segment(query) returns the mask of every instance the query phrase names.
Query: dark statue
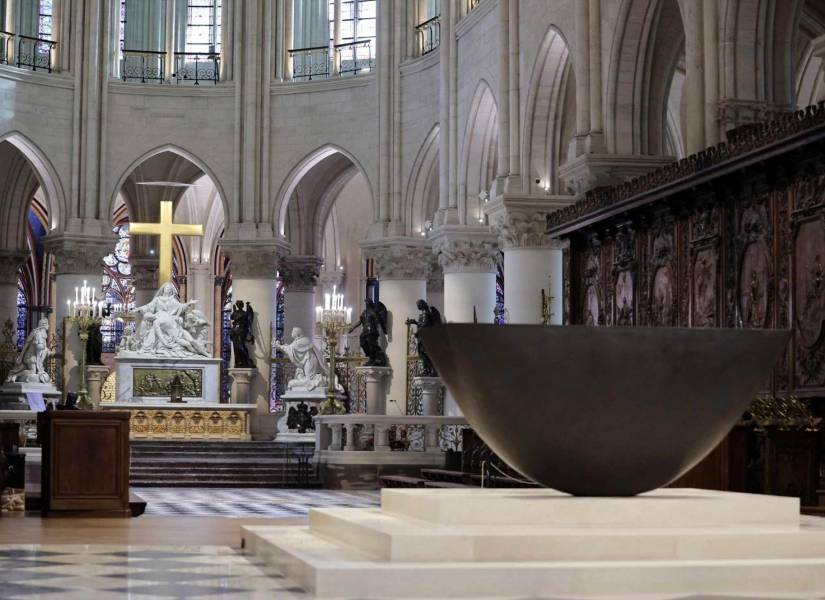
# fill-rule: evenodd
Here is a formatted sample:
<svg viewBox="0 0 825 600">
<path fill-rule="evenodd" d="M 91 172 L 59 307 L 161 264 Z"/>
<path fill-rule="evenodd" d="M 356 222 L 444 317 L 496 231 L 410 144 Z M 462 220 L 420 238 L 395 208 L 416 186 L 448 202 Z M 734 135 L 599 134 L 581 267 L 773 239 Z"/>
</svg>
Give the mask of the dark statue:
<svg viewBox="0 0 825 600">
<path fill-rule="evenodd" d="M 299 404 L 290 406 L 287 415 L 287 428 L 291 431 L 297 431 L 302 434 L 315 430 L 314 417 L 318 415 L 318 408 L 314 406 L 310 408 L 305 402 L 301 401 Z"/>
<path fill-rule="evenodd" d="M 437 377 L 438 374 L 420 338 L 420 332 L 428 327 L 441 324 L 442 320 L 440 312 L 434 307 L 430 306 L 425 300 L 419 299 L 416 306 L 419 310 L 419 315 L 417 320 L 412 318 L 405 321 L 407 325 L 416 325 L 417 350 L 420 361 L 417 375 L 424 377 Z"/>
<path fill-rule="evenodd" d="M 299 415 L 298 411 L 295 406 L 290 406 L 288 410 L 287 417 L 287 426 L 288 430 L 293 431 L 298 429 L 300 422 Z"/>
<path fill-rule="evenodd" d="M 254 343 L 253 327 L 254 319 L 254 312 L 249 302 L 244 303 L 241 299 L 235 303 L 231 316 L 231 323 L 230 338 L 233 345 L 233 350 L 235 359 L 234 368 L 255 368 L 256 365 L 249 352 L 248 343 Z"/>
<path fill-rule="evenodd" d="M 98 322 L 94 322 L 89 328 L 89 336 L 86 342 L 86 364 L 89 365 L 98 366 L 102 365 L 103 338 L 101 330 L 101 324 Z"/>
<path fill-rule="evenodd" d="M 365 301 L 365 308 L 361 315 L 357 324 L 351 328 L 350 334 L 361 326 L 360 345 L 368 360 L 365 366 L 377 366 L 384 367 L 388 365 L 388 358 L 380 344 L 380 336 L 387 333 L 387 308 L 380 302 L 375 303 L 368 297 Z"/>
</svg>

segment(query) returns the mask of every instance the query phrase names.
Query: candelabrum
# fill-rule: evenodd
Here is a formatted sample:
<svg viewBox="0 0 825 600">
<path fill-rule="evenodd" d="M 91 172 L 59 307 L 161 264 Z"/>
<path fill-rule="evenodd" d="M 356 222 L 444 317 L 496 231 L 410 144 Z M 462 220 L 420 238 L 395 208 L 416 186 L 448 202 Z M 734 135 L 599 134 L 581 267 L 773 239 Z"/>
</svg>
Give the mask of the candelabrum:
<svg viewBox="0 0 825 600">
<path fill-rule="evenodd" d="M 87 345 L 92 327 L 100 325 L 104 316 L 108 316 L 108 310 L 104 302 L 100 301 L 96 298 L 96 289 L 87 285 L 85 280 L 81 288 L 75 288 L 75 301 L 67 300 L 67 322 L 78 325 L 78 336 L 81 344 L 80 363 L 80 383 L 77 395 L 78 407 L 83 408 L 92 408 L 88 396 L 86 376 Z"/>
<path fill-rule="evenodd" d="M 344 306 L 343 295 L 335 293 L 335 288 L 332 294 L 325 294 L 325 305 L 316 307 L 316 327 L 319 334 L 323 336 L 326 342 L 328 351 L 328 377 L 325 406 L 321 408 L 323 413 L 336 413 L 343 412 L 343 407 L 336 397 L 336 375 L 335 371 L 336 351 L 340 335 L 349 330 L 352 316 L 352 308 Z"/>
</svg>

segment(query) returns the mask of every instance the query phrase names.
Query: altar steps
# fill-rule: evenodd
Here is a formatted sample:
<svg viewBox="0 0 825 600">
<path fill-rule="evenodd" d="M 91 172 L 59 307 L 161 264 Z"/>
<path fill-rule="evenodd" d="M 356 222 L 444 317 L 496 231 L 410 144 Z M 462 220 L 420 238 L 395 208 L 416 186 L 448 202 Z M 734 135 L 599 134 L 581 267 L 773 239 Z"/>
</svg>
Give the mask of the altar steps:
<svg viewBox="0 0 825 600">
<path fill-rule="evenodd" d="M 268 442 L 154 441 L 132 441 L 130 481 L 134 487 L 258 488 L 313 488 L 322 487 L 312 460 L 313 446 Z"/>
</svg>

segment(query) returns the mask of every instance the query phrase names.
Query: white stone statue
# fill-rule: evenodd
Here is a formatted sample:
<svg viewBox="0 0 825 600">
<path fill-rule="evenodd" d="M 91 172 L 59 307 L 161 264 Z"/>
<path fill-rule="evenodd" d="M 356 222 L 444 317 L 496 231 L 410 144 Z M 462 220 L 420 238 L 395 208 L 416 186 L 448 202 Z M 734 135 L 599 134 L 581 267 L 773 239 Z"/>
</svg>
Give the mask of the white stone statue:
<svg viewBox="0 0 825 600">
<path fill-rule="evenodd" d="M 209 357 L 209 324 L 203 313 L 192 308 L 196 301 L 180 302 L 176 296 L 176 290 L 172 282 L 166 282 L 158 291 L 149 303 L 133 310 L 140 318 L 133 334 L 124 339 L 118 351 L 118 356 L 125 357 L 135 356 L 140 357 L 152 356 L 177 358 L 194 357 Z"/>
<path fill-rule="evenodd" d="M 287 383 L 288 390 L 305 391 L 323 390 L 326 386 L 328 381 L 322 365 L 323 361 L 318 350 L 310 338 L 305 335 L 300 327 L 294 327 L 291 332 L 292 342 L 288 344 L 282 344 L 276 340 L 272 346 L 277 350 L 283 352 L 296 367 L 295 377 Z"/>
<path fill-rule="evenodd" d="M 48 346 L 49 324 L 48 319 L 44 318 L 39 321 L 37 326 L 28 336 L 21 352 L 7 377 L 5 383 L 38 383 L 47 384 L 52 382 L 45 366 L 45 361 L 55 353 Z"/>
</svg>

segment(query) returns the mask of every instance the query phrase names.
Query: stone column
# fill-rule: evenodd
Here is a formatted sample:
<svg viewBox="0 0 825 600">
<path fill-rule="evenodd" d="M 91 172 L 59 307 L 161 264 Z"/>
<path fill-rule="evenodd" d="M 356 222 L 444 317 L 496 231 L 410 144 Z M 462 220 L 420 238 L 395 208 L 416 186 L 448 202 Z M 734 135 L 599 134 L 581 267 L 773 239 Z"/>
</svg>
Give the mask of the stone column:
<svg viewBox="0 0 825 600">
<path fill-rule="evenodd" d="M 187 280 L 188 300 L 197 300 L 196 308 L 204 313 L 209 323 L 215 323 L 215 301 L 214 286 L 215 280 L 213 266 L 211 263 L 194 263 L 189 266 L 189 272 Z M 217 355 L 220 353 L 213 353 Z"/>
<path fill-rule="evenodd" d="M 290 255 L 282 258 L 279 269 L 279 277 L 285 288 L 285 333 L 288 337 L 293 327 L 300 327 L 307 336 L 311 338 L 315 335 L 315 306 L 321 302 L 316 301 L 315 292 L 322 262 L 320 258 L 313 256 L 306 256 Z"/>
<path fill-rule="evenodd" d="M 821 77 L 825 82 L 825 34 L 814 39 L 812 43 L 813 45 L 813 56 L 820 60 L 820 67 Z M 820 93 L 816 101 L 821 101 L 825 100 L 825 85 L 823 85 Z"/>
<path fill-rule="evenodd" d="M 75 301 L 75 288 L 81 288 L 85 280 L 87 285 L 100 291 L 102 280 L 102 259 L 112 251 L 114 244 L 114 238 L 107 238 L 59 234 L 44 237 L 45 250 L 54 256 L 57 276 L 55 283 L 56 314 L 55 328 L 63 330 L 65 348 L 64 363 L 64 393 L 77 390 L 80 383 L 81 375 L 79 369 L 82 347 L 75 328 L 64 326 L 64 318 L 70 314 L 66 300 Z"/>
<path fill-rule="evenodd" d="M 407 380 L 407 319 L 416 317 L 418 310 L 416 306 L 417 300 L 427 298 L 426 284 L 431 266 L 431 251 L 429 245 L 420 240 L 408 239 L 387 241 L 380 245 L 365 246 L 366 255 L 374 260 L 376 275 L 379 280 L 379 291 L 380 301 L 388 308 L 388 344 L 386 350 L 390 366 L 393 370 L 389 390 L 386 414 L 399 415 L 406 414 Z"/>
<path fill-rule="evenodd" d="M 387 367 L 371 367 L 363 366 L 355 368 L 364 374 L 366 389 L 366 413 L 373 415 L 383 415 L 387 414 L 387 389 L 388 377 L 392 375 L 392 370 Z"/>
<path fill-rule="evenodd" d="M 255 404 L 255 399 L 252 395 L 252 383 L 257 375 L 257 370 L 250 368 L 229 368 L 228 372 L 231 379 L 231 404 Z"/>
<path fill-rule="evenodd" d="M 276 428 L 276 415 L 270 413 L 269 398 L 270 365 L 272 326 L 275 316 L 276 294 L 276 273 L 281 248 L 276 244 L 255 244 L 224 240 L 221 245 L 223 252 L 230 257 L 233 282 L 233 299 L 250 302 L 255 312 L 254 333 L 255 339 L 254 348 L 251 347 L 257 370 L 257 376 L 253 378 L 250 388 L 250 403 L 257 403 L 257 410 L 251 421 L 253 440 L 273 439 Z"/>
<path fill-rule="evenodd" d="M 157 257 L 151 256 L 136 256 L 130 258 L 130 263 L 132 270 L 132 284 L 134 288 L 135 306 L 142 306 L 151 301 L 160 286 L 158 279 L 158 272 L 159 262 Z"/>
<path fill-rule="evenodd" d="M 562 302 L 563 266 L 561 245 L 552 241 L 545 233 L 547 213 L 554 211 L 569 203 L 570 197 L 563 197 L 542 201 L 529 198 L 517 198 L 506 196 L 497 198 L 486 207 L 492 225 L 504 254 L 504 276 L 505 304 L 510 324 L 542 324 L 541 290 L 549 291 L 551 298 L 551 324 L 562 324 Z"/>
<path fill-rule="evenodd" d="M 90 365 L 86 367 L 86 378 L 87 388 L 89 396 L 89 400 L 94 410 L 99 409 L 101 401 L 101 394 L 103 385 L 110 372 L 109 367 L 104 365 Z"/>
<path fill-rule="evenodd" d="M 18 279 L 19 270 L 28 253 L 21 251 L 12 251 L 0 251 L 0 332 L 6 321 L 10 319 L 14 325 L 14 330 L 16 333 L 17 311 L 17 301 Z"/>
<path fill-rule="evenodd" d="M 435 256 L 431 264 L 431 269 L 430 276 L 427 282 L 427 301 L 430 306 L 434 306 L 439 312 L 443 313 L 444 305 L 444 273 Z"/>
</svg>

